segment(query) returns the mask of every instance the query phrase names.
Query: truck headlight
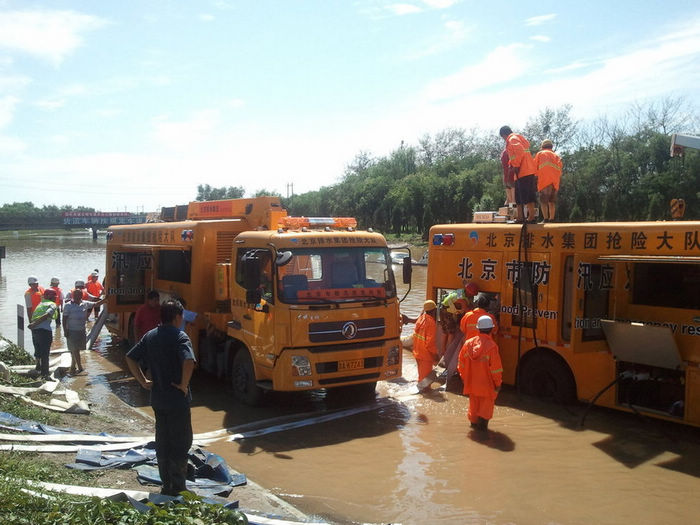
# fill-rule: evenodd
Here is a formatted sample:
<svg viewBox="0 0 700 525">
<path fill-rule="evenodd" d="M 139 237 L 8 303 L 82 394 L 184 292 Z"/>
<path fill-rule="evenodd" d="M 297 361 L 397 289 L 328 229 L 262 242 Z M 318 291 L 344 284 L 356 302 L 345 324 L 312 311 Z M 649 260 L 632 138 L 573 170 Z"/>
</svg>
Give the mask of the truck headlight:
<svg viewBox="0 0 700 525">
<path fill-rule="evenodd" d="M 309 376 L 312 374 L 310 361 L 307 357 L 303 356 L 292 356 L 291 360 L 292 368 L 292 376 Z"/>
<path fill-rule="evenodd" d="M 399 357 L 400 355 L 398 346 L 394 346 L 389 349 L 389 351 L 387 357 L 387 366 L 391 366 L 398 365 L 399 361 Z"/>
</svg>

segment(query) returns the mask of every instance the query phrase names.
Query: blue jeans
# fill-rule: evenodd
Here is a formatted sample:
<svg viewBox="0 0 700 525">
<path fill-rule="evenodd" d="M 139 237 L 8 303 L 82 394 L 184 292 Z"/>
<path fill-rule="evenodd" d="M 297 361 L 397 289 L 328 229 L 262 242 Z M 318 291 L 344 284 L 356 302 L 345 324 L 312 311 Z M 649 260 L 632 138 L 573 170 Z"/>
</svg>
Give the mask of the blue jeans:
<svg viewBox="0 0 700 525">
<path fill-rule="evenodd" d="M 34 348 L 34 356 L 37 360 L 37 368 L 39 369 L 42 376 L 49 376 L 49 356 L 50 348 L 52 343 L 53 335 L 50 330 L 38 329 L 32 329 L 32 340 Z"/>
</svg>

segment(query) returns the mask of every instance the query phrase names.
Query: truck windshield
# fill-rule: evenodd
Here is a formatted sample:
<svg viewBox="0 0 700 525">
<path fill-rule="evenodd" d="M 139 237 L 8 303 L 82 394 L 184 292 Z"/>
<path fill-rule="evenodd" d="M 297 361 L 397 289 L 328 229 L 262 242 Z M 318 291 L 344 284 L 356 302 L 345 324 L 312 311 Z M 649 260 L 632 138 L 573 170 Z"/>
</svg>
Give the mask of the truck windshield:
<svg viewBox="0 0 700 525">
<path fill-rule="evenodd" d="M 336 247 L 290 249 L 292 256 L 287 264 L 277 267 L 277 287 L 280 301 L 288 303 L 297 304 L 311 304 L 374 300 L 382 300 L 396 296 L 396 286 L 388 249 L 375 247 Z"/>
</svg>

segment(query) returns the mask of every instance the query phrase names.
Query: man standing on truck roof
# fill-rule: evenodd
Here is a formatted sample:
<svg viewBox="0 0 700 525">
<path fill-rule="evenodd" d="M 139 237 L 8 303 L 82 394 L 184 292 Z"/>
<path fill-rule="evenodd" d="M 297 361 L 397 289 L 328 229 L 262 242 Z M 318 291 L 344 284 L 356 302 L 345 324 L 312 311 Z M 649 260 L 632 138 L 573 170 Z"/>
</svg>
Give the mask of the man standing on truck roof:
<svg viewBox="0 0 700 525">
<path fill-rule="evenodd" d="M 437 363 L 438 359 L 438 352 L 436 344 L 436 319 L 437 308 L 436 303 L 432 300 L 425 300 L 423 307 L 423 312 L 416 321 L 413 336 L 414 339 L 412 351 L 417 363 L 418 373 L 418 382 L 427 377 L 433 370 L 433 365 Z M 430 390 L 430 385 L 423 387 L 422 392 Z"/>
<path fill-rule="evenodd" d="M 558 194 L 563 165 L 562 161 L 559 155 L 553 151 L 553 144 L 551 140 L 547 139 L 541 143 L 541 149 L 536 155 L 534 159 L 537 171 L 537 186 L 540 199 L 540 206 L 543 216 L 541 222 L 553 222 L 555 218 L 556 199 Z"/>
<path fill-rule="evenodd" d="M 502 126 L 498 132 L 505 142 L 510 164 L 513 168 L 515 176 L 515 196 L 517 208 L 516 222 L 521 222 L 527 221 L 531 223 L 535 223 L 536 179 L 535 175 L 536 171 L 535 163 L 530 151 L 530 143 L 520 134 L 515 134 L 509 126 Z"/>
<path fill-rule="evenodd" d="M 175 496 L 186 490 L 186 481 L 188 454 L 193 438 L 190 407 L 192 397 L 189 385 L 195 363 L 195 358 L 190 339 L 187 334 L 179 329 L 183 319 L 183 308 L 180 302 L 175 300 L 167 300 L 160 306 L 161 324 L 147 333 L 125 356 L 129 369 L 141 386 L 151 392 L 151 402 L 155 415 L 155 430 L 156 456 L 162 484 L 161 494 Z M 152 375 L 152 380 L 147 379 L 139 365 L 142 360 Z"/>
<path fill-rule="evenodd" d="M 469 406 L 467 416 L 473 428 L 484 431 L 488 429 L 488 422 L 492 418 L 495 402 L 501 387 L 503 370 L 498 346 L 490 334 L 494 327 L 493 319 L 486 315 L 482 315 L 477 322 L 478 334 L 465 342 L 459 356 L 458 369 L 464 383 L 463 394 L 469 396 Z"/>
</svg>

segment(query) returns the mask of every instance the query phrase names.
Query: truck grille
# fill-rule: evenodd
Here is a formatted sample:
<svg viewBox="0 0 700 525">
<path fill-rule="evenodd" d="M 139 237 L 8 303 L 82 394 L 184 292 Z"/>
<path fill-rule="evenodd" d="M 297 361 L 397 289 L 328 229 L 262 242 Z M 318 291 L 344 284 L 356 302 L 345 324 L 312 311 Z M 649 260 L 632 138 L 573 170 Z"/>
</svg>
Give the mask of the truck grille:
<svg viewBox="0 0 700 525">
<path fill-rule="evenodd" d="M 385 332 L 385 323 L 383 318 L 376 318 L 353 321 L 342 321 L 311 323 L 309 326 L 309 341 L 315 342 L 347 341 L 355 339 L 362 339 L 378 337 L 382 337 Z"/>
</svg>

